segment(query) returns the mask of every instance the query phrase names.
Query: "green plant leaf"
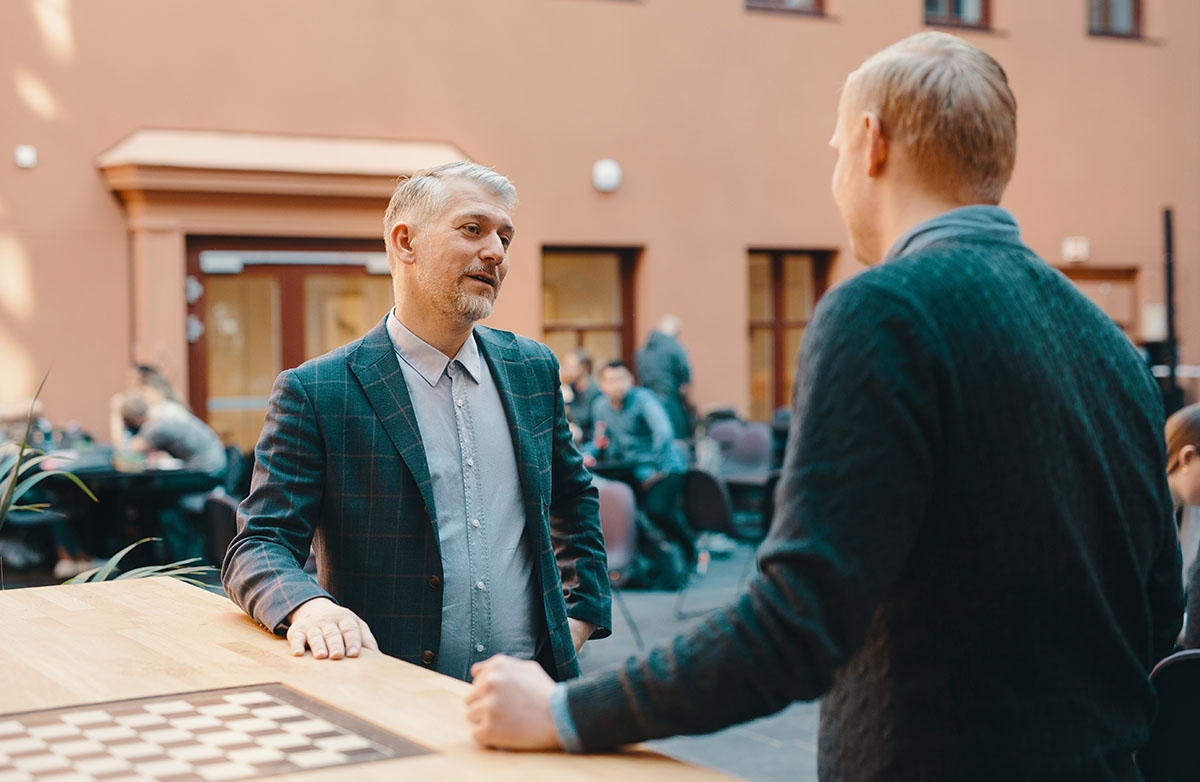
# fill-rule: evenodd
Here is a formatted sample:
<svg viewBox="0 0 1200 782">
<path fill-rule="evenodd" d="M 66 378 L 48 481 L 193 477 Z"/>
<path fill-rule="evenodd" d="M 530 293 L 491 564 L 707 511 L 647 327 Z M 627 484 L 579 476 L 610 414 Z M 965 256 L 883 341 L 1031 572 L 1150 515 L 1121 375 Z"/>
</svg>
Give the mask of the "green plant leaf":
<svg viewBox="0 0 1200 782">
<path fill-rule="evenodd" d="M 154 537 L 148 537 L 139 540 L 125 547 L 112 557 L 102 566 L 98 570 L 93 577 L 87 580 L 98 581 L 104 581 L 109 579 L 123 557 L 135 548 L 145 543 L 155 541 L 160 541 L 162 538 Z"/>
<path fill-rule="evenodd" d="M 41 472 L 22 481 L 16 488 L 12 501 L 18 500 L 31 488 L 38 483 L 50 477 L 57 476 L 65 477 L 73 482 L 84 491 L 87 496 L 94 501 L 98 501 L 96 497 L 78 477 L 64 470 L 52 470 Z"/>
</svg>

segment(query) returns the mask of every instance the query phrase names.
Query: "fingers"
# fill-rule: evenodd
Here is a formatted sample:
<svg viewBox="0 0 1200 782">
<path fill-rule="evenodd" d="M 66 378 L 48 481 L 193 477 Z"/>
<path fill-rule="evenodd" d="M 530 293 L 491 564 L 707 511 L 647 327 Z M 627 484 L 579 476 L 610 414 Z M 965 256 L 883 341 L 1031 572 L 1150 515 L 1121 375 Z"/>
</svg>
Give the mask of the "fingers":
<svg viewBox="0 0 1200 782">
<path fill-rule="evenodd" d="M 287 638 L 293 655 L 298 657 L 304 655 L 306 647 L 306 638 L 303 630 L 294 625 L 287 630 Z"/>
<path fill-rule="evenodd" d="M 313 657 L 317 659 L 325 659 L 329 653 L 324 639 L 324 635 L 320 627 L 314 625 L 309 627 L 305 631 L 305 637 L 309 647 L 312 651 Z"/>
<path fill-rule="evenodd" d="M 363 647 L 378 651 L 378 643 L 366 623 L 353 612 L 328 600 L 314 599 L 294 611 L 291 616 L 292 624 L 287 633 L 287 637 L 293 656 L 303 656 L 305 648 L 311 649 L 314 658 L 337 660 L 347 657 L 357 657 Z"/>
<path fill-rule="evenodd" d="M 359 619 L 360 633 L 363 647 L 378 651 L 379 649 L 378 643 L 366 623 Z"/>
</svg>

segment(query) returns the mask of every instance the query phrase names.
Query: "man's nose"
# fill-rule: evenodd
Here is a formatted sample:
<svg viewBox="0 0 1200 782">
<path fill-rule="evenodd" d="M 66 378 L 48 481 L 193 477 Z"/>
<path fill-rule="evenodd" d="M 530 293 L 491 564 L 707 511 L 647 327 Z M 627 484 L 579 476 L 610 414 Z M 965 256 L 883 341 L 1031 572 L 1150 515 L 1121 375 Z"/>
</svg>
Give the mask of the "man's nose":
<svg viewBox="0 0 1200 782">
<path fill-rule="evenodd" d="M 479 258 L 486 263 L 499 264 L 505 260 L 507 251 L 498 233 L 492 233 L 487 238 L 480 252 Z"/>
</svg>

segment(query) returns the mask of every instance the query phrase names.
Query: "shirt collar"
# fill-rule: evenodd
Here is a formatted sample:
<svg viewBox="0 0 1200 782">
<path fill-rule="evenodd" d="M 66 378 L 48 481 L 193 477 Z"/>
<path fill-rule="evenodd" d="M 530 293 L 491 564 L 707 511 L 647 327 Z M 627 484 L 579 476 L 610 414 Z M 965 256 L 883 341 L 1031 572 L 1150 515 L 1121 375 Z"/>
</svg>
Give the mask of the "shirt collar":
<svg viewBox="0 0 1200 782">
<path fill-rule="evenodd" d="M 436 348 L 421 339 L 398 320 L 393 309 L 386 318 L 386 328 L 397 356 L 415 370 L 431 387 L 435 386 L 452 360 Z M 479 384 L 482 370 L 481 357 L 473 331 L 453 359 L 460 362 L 472 380 Z"/>
<path fill-rule="evenodd" d="M 1014 217 L 1008 210 L 992 205 L 977 204 L 954 209 L 916 225 L 898 239 L 885 256 L 885 262 L 897 257 L 919 251 L 938 241 L 969 235 L 986 235 L 999 239 L 1020 243 L 1020 230 Z"/>
</svg>

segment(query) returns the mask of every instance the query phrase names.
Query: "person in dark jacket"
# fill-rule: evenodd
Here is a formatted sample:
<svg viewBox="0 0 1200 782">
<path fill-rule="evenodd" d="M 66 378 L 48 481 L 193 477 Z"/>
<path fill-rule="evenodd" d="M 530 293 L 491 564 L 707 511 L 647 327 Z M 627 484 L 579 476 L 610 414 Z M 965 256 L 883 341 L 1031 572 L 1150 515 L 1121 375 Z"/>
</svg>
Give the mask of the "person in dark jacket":
<svg viewBox="0 0 1200 782">
<path fill-rule="evenodd" d="M 592 408 L 595 401 L 602 393 L 593 376 L 593 365 L 591 355 L 585 349 L 577 349 L 566 354 L 561 362 L 559 374 L 563 386 L 562 391 L 567 406 L 566 411 L 575 442 L 579 444 L 591 441 L 593 425 Z"/>
<path fill-rule="evenodd" d="M 925 31 L 871 57 L 847 79 L 831 144 L 837 155 L 832 187 L 857 257 L 873 267 L 823 297 L 805 335 L 797 377 L 795 410 L 772 529 L 759 551 L 760 571 L 734 603 L 644 656 L 565 685 L 554 685 L 536 667 L 499 657 L 478 664 L 467 711 L 478 743 L 502 747 L 548 747 L 590 751 L 672 734 L 709 732 L 775 712 L 793 701 L 822 698 L 817 769 L 821 780 L 1139 780 L 1132 755 L 1147 741 L 1156 701 L 1147 672 L 1174 644 L 1182 614 L 1181 566 L 1166 478 L 1162 404 L 1157 386 L 1137 351 L 1104 313 L 1023 243 L 1013 216 L 996 206 L 1013 170 L 1016 146 L 1015 102 L 1002 67 L 988 55 L 952 35 Z"/>
<path fill-rule="evenodd" d="M 681 329 L 681 323 L 675 315 L 664 315 L 641 349 L 635 354 L 635 364 L 638 380 L 642 386 L 654 392 L 667 412 L 676 439 L 689 439 L 693 433 L 692 417 L 687 396 L 691 381 L 691 371 L 687 355 L 678 339 Z"/>
</svg>

